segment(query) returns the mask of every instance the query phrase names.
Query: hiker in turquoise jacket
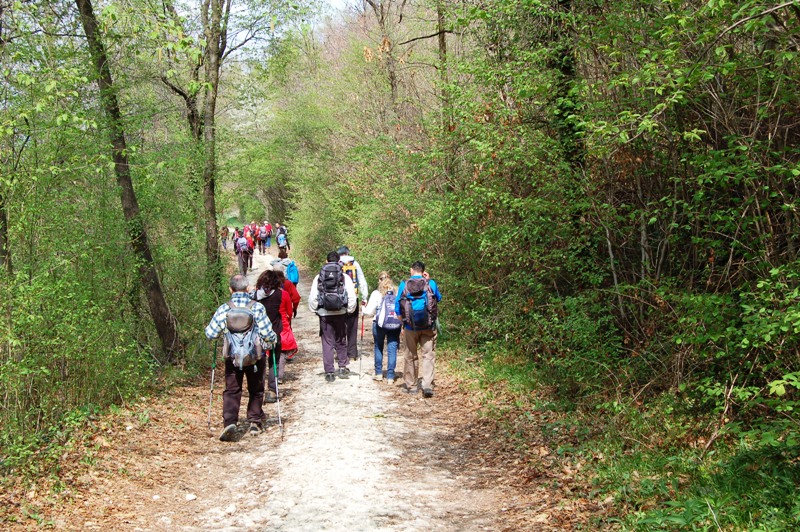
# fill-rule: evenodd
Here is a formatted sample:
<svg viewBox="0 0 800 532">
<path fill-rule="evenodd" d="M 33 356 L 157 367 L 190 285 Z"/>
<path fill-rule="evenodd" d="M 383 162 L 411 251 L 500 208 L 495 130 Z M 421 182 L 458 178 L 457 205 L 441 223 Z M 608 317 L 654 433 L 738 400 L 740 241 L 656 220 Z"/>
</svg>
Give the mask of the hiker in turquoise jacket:
<svg viewBox="0 0 800 532">
<path fill-rule="evenodd" d="M 408 351 L 405 360 L 402 391 L 413 394 L 422 389 L 425 398 L 433 397 L 433 383 L 435 371 L 435 348 L 437 333 L 435 325 L 438 315 L 438 303 L 442 297 L 435 282 L 425 271 L 425 264 L 417 260 L 411 266 L 409 279 L 400 283 L 398 290 L 398 296 L 395 303 L 395 312 L 403 319 L 405 341 Z M 421 361 L 419 367 L 421 382 L 417 382 L 417 371 L 418 351 L 421 351 Z"/>
</svg>

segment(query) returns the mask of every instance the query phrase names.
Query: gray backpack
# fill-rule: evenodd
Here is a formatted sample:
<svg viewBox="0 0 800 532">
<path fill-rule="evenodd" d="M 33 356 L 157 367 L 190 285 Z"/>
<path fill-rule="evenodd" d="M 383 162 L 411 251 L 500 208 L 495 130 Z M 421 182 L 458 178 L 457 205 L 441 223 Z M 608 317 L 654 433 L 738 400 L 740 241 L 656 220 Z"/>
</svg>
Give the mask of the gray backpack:
<svg viewBox="0 0 800 532">
<path fill-rule="evenodd" d="M 252 309 L 256 301 L 251 301 L 244 307 L 236 307 L 232 301 L 228 301 L 229 309 L 226 318 L 227 331 L 224 336 L 223 356 L 231 358 L 235 366 L 240 369 L 254 365 L 265 355 L 258 334 Z"/>
</svg>

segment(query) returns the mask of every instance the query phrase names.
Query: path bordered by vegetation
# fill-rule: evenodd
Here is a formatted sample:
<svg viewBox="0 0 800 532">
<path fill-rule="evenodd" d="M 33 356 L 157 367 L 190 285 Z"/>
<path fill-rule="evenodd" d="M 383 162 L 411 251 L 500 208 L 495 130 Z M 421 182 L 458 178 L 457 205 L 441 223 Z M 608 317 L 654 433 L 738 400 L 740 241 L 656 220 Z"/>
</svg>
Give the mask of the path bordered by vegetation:
<svg viewBox="0 0 800 532">
<path fill-rule="evenodd" d="M 211 432 L 207 428 L 208 380 L 144 402 L 99 424 L 103 429 L 90 440 L 91 458 L 78 476 L 67 478 L 68 490 L 38 507 L 38 522 L 60 529 L 165 530 L 515 530 L 519 529 L 562 530 L 589 519 L 582 502 L 565 500 L 562 492 L 531 479 L 530 464 L 492 435 L 476 413 L 478 406 L 452 378 L 440 370 L 435 399 L 400 393 L 399 388 L 372 381 L 370 334 L 365 334 L 362 350 L 366 355 L 359 375 L 329 383 L 323 380 L 317 318 L 307 309 L 308 277 L 304 276 L 299 289 L 303 298 L 294 329 L 301 350 L 288 367 L 281 405 L 283 438 L 277 424 L 277 405 L 265 405 L 270 418 L 267 431 L 258 436 L 245 435 L 237 443 L 218 442 L 221 374 L 217 376 Z M 271 257 L 256 255 L 254 279 Z M 37 507 L 37 494 L 33 494 L 25 508 Z M 28 528 L 36 521 L 22 519 L 21 527 Z M 359 372 L 357 361 L 350 368 Z"/>
</svg>

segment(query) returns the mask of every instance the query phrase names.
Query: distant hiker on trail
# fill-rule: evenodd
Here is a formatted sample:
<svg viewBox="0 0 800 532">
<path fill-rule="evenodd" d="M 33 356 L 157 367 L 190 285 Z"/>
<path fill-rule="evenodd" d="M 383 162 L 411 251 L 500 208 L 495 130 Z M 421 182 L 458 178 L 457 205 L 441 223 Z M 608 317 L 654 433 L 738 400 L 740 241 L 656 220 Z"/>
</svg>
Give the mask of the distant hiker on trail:
<svg viewBox="0 0 800 532">
<path fill-rule="evenodd" d="M 251 300 L 247 293 L 248 283 L 244 275 L 234 275 L 230 280 L 231 300 L 218 308 L 204 332 L 209 339 L 216 339 L 224 332 L 223 354 L 225 361 L 225 376 L 226 388 L 223 394 L 223 422 L 224 428 L 220 436 L 220 441 L 232 441 L 235 437 L 242 391 L 242 381 L 246 377 L 249 397 L 247 411 L 247 420 L 250 424 L 250 432 L 256 434 L 263 428 L 266 417 L 262 408 L 266 362 L 265 351 L 273 348 L 278 338 L 267 315 L 263 305 Z"/>
<path fill-rule="evenodd" d="M 258 250 L 260 255 L 266 254 L 266 243 L 268 236 L 267 221 L 257 227 L 256 237 Z"/>
<path fill-rule="evenodd" d="M 441 299 L 436 282 L 426 274 L 424 262 L 416 261 L 411 266 L 409 279 L 400 284 L 395 304 L 395 312 L 403 320 L 405 342 L 408 349 L 404 366 L 404 383 L 402 388 L 405 393 L 417 393 L 421 386 L 424 397 L 433 397 L 433 387 L 435 356 L 436 332 L 435 323 L 438 316 L 438 303 Z M 421 351 L 421 361 L 418 366 L 422 383 L 417 383 L 418 346 Z"/>
<path fill-rule="evenodd" d="M 229 229 L 227 226 L 223 225 L 220 231 L 221 242 L 224 250 L 227 250 L 227 242 L 229 234 Z"/>
<path fill-rule="evenodd" d="M 290 281 L 296 286 L 299 282 L 299 271 L 295 262 L 295 261 L 289 258 L 287 252 L 284 250 L 280 250 L 278 256 L 278 261 L 273 261 L 273 263 L 277 262 L 281 263 L 284 267 L 285 272 L 285 277 Z"/>
<path fill-rule="evenodd" d="M 288 239 L 288 230 L 285 225 L 283 225 L 278 222 L 277 221 L 275 225 L 276 229 L 275 232 L 276 242 L 279 249 L 287 253 L 291 248 Z"/>
<path fill-rule="evenodd" d="M 256 285 L 256 290 L 250 293 L 250 297 L 262 304 L 278 338 L 275 344 L 274 355 L 269 356 L 268 365 L 268 390 L 265 396 L 265 403 L 275 403 L 278 399 L 275 373 L 281 348 L 281 334 L 283 323 L 281 316 L 281 307 L 285 300 L 287 305 L 291 304 L 287 295 L 282 288 L 283 279 L 268 267 L 259 275 Z"/>
<path fill-rule="evenodd" d="M 320 335 L 322 339 L 323 361 L 326 382 L 331 382 L 335 380 L 337 373 L 340 378 L 349 378 L 350 371 L 347 367 L 349 362 L 347 354 L 346 318 L 345 314 L 354 312 L 357 302 L 354 286 L 349 277 L 345 275 L 339 262 L 339 255 L 335 250 L 327 255 L 327 262 L 312 282 L 309 297 L 309 308 L 319 316 L 320 324 Z M 338 372 L 334 374 L 334 351 L 338 362 Z"/>
<path fill-rule="evenodd" d="M 269 250 L 271 247 L 271 239 L 273 232 L 273 228 L 271 224 L 267 221 L 265 221 L 264 224 L 267 234 L 266 242 L 266 246 Z"/>
<path fill-rule="evenodd" d="M 237 260 L 240 274 L 245 276 L 251 260 L 252 253 L 247 238 L 240 233 L 237 228 L 236 232 L 240 235 L 234 239 L 233 244 L 234 252 L 237 256 Z"/>
<path fill-rule="evenodd" d="M 246 239 L 249 251 L 248 258 L 248 266 L 252 271 L 253 265 L 253 257 L 255 253 L 255 242 L 253 238 L 253 233 L 248 230 L 245 233 L 245 239 Z"/>
<path fill-rule="evenodd" d="M 402 322 L 395 311 L 397 288 L 386 271 L 382 271 L 378 277 L 378 288 L 372 293 L 364 310 L 364 315 L 375 316 L 372 325 L 372 332 L 374 340 L 374 365 L 375 369 L 374 380 L 379 381 L 383 380 L 382 367 L 384 340 L 387 344 L 387 365 L 386 382 L 392 386 L 395 382 L 395 375 L 396 361 L 400 335 L 402 327 Z"/>
<path fill-rule="evenodd" d="M 361 298 L 361 307 L 366 305 L 369 292 L 366 278 L 358 262 L 350 254 L 350 249 L 346 246 L 340 246 L 337 251 L 340 256 L 340 261 L 344 272 L 353 282 L 357 298 Z M 358 348 L 358 327 L 359 307 L 357 304 L 355 310 L 347 314 L 346 321 L 347 333 L 347 344 L 348 356 L 351 361 L 355 360 L 359 357 Z"/>
</svg>

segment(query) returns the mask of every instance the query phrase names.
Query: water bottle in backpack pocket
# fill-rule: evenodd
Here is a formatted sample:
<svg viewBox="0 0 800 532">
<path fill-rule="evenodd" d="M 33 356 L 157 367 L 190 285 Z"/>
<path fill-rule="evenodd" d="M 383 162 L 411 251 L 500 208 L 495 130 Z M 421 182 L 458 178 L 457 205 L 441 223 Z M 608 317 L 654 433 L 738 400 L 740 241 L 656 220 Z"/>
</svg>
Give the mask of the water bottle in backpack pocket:
<svg viewBox="0 0 800 532">
<path fill-rule="evenodd" d="M 402 322 L 400 318 L 395 311 L 395 305 L 396 297 L 393 291 L 389 290 L 384 296 L 382 300 L 376 316 L 377 324 L 384 329 L 389 330 L 397 330 L 401 328 Z"/>
</svg>

